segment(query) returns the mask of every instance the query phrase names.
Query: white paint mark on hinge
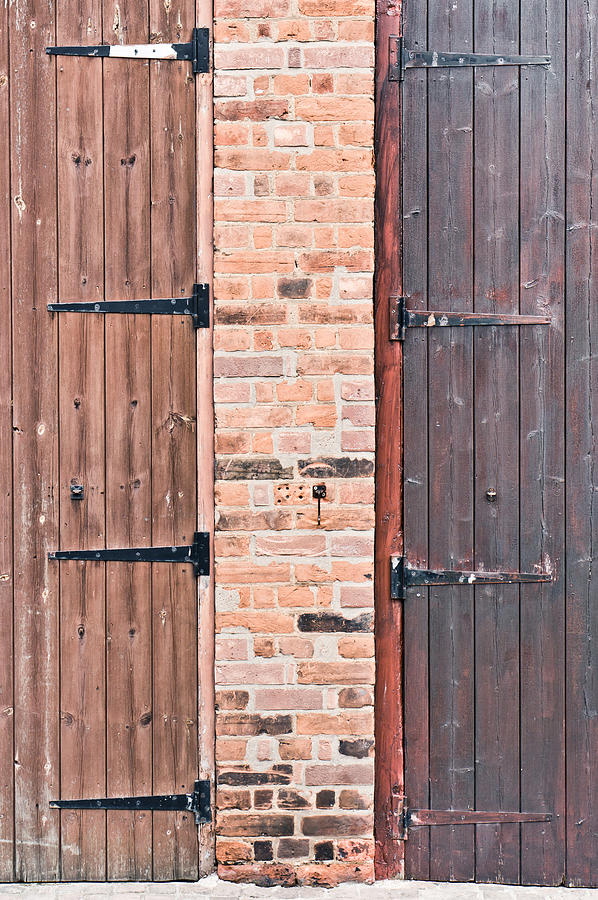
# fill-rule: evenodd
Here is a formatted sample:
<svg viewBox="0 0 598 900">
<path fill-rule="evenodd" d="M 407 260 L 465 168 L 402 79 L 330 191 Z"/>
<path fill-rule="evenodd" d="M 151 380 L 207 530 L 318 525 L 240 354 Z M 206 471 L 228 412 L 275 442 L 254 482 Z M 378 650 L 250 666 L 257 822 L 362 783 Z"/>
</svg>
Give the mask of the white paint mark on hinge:
<svg viewBox="0 0 598 900">
<path fill-rule="evenodd" d="M 116 58 L 177 59 L 176 52 L 173 44 L 143 44 L 139 45 L 113 45 L 110 49 L 110 56 Z"/>
</svg>

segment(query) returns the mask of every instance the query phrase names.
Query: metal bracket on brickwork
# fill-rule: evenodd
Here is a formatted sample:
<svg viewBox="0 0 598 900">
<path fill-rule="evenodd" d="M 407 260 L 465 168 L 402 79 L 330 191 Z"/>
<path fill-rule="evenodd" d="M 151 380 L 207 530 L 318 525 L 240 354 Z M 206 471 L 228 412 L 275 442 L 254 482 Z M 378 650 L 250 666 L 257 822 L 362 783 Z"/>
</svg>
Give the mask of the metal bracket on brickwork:
<svg viewBox="0 0 598 900">
<path fill-rule="evenodd" d="M 196 780 L 194 784 L 194 790 L 187 794 L 178 794 L 108 798 L 64 800 L 50 800 L 50 806 L 63 809 L 108 810 L 145 811 L 189 811 L 194 813 L 196 824 L 208 823 L 212 821 L 210 790 L 210 780 Z"/>
<path fill-rule="evenodd" d="M 430 328 L 435 327 L 498 326 L 550 325 L 552 319 L 547 316 L 517 315 L 513 314 L 468 312 L 452 312 L 425 310 L 416 310 L 406 309 L 407 297 L 391 297 L 390 312 L 390 340 L 402 341 L 405 339 L 406 329 L 412 327 Z"/>
<path fill-rule="evenodd" d="M 110 301 L 97 301 L 53 303 L 47 305 L 47 311 L 61 313 L 68 312 L 79 313 L 168 315 L 186 315 L 190 316 L 196 329 L 209 327 L 209 285 L 195 283 L 193 289 L 191 297 L 178 298 Z"/>
<path fill-rule="evenodd" d="M 408 46 L 404 37 L 394 35 L 390 37 L 389 66 L 388 81 L 403 82 L 405 75 L 405 70 L 409 68 L 425 68 L 510 66 L 547 65 L 551 63 L 551 55 L 527 56 L 504 54 L 486 54 L 466 52 L 453 52 L 430 50 L 417 50 Z"/>
<path fill-rule="evenodd" d="M 408 806 L 403 794 L 393 794 L 392 800 L 395 831 L 394 839 L 404 841 L 408 839 L 410 829 L 415 827 L 520 823 L 544 823 L 552 821 L 553 816 L 549 813 L 528 813 L 503 811 L 417 809 Z"/>
<path fill-rule="evenodd" d="M 193 565 L 196 576 L 210 574 L 209 532 L 195 532 L 193 544 L 182 546 L 84 550 L 61 550 L 48 553 L 48 558 L 52 560 L 66 560 L 124 562 L 148 562 L 189 563 Z"/>
<path fill-rule="evenodd" d="M 548 573 L 499 572 L 473 571 L 431 570 L 412 567 L 405 557 L 391 557 L 391 599 L 406 599 L 406 591 L 412 587 L 465 586 L 479 586 L 493 584 L 511 584 L 544 583 L 552 582 L 552 575 Z"/>
<path fill-rule="evenodd" d="M 124 45 L 55 46 L 47 47 L 46 54 L 53 55 L 78 56 L 97 58 L 107 58 L 191 61 L 193 74 L 205 73 L 209 71 L 209 30 L 205 28 L 193 28 L 191 41 L 184 43 L 165 43 Z"/>
</svg>

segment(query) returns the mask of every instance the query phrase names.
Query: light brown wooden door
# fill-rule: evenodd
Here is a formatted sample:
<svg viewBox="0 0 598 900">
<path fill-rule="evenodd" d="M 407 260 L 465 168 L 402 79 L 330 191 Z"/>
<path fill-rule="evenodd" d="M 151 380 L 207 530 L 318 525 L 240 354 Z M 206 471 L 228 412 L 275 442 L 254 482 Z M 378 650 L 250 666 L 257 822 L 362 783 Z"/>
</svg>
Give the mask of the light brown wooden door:
<svg viewBox="0 0 598 900">
<path fill-rule="evenodd" d="M 55 549 L 117 548 L 191 544 L 197 525 L 197 460 L 196 334 L 189 316 L 110 315 L 47 312 L 48 302 L 190 297 L 196 277 L 196 82 L 188 62 L 53 57 L 45 54 L 47 45 L 188 41 L 195 23 L 194 0 L 164 4 L 155 0 L 25 1 L 0 7 L 0 357 L 0 880 L 195 879 L 198 875 L 198 834 L 192 813 L 55 810 L 49 800 L 189 792 L 198 776 L 198 585 L 191 564 L 51 561 L 47 554 Z M 73 499 L 71 485 L 82 485 L 83 498 Z"/>
</svg>

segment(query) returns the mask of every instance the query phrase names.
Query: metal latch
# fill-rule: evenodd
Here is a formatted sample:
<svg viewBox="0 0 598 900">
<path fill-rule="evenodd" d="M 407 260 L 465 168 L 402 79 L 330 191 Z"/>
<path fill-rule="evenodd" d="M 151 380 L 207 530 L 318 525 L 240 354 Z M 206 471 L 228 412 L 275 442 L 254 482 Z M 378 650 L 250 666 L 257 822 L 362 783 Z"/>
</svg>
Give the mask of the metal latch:
<svg viewBox="0 0 598 900">
<path fill-rule="evenodd" d="M 540 316 L 494 313 L 462 312 L 452 312 L 425 310 L 415 310 L 407 309 L 406 305 L 407 297 L 400 296 L 391 298 L 390 311 L 390 339 L 400 341 L 405 339 L 406 327 L 425 327 L 502 326 L 547 325 L 551 324 L 551 318 L 547 316 Z"/>
<path fill-rule="evenodd" d="M 210 568 L 209 532 L 195 532 L 193 544 L 183 546 L 131 548 L 121 549 L 77 550 L 61 550 L 48 553 L 48 558 L 52 560 L 85 560 L 100 561 L 189 563 L 193 565 L 196 576 L 209 574 Z"/>
<path fill-rule="evenodd" d="M 410 829 L 414 827 L 435 826 L 474 825 L 521 823 L 544 823 L 552 821 L 553 814 L 492 811 L 463 810 L 418 809 L 408 807 L 404 794 L 393 794 L 392 799 L 395 831 L 394 838 L 403 841 L 408 839 Z"/>
<path fill-rule="evenodd" d="M 80 56 L 87 57 L 165 60 L 187 60 L 192 62 L 192 70 L 194 74 L 209 72 L 209 30 L 205 28 L 193 28 L 191 41 L 187 43 L 164 43 L 124 45 L 58 46 L 46 47 L 46 53 L 52 55 Z"/>
<path fill-rule="evenodd" d="M 194 813 L 196 824 L 210 823 L 212 818 L 209 780 L 195 780 L 194 785 L 194 790 L 187 794 L 176 794 L 111 798 L 84 799 L 68 800 L 50 800 L 50 806 L 63 809 L 104 810 L 118 810 L 137 811 L 141 810 L 156 811 L 189 811 Z"/>
<path fill-rule="evenodd" d="M 406 592 L 408 588 L 421 586 L 474 586 L 492 584 L 506 584 L 547 583 L 552 582 L 552 575 L 548 573 L 528 573 L 516 572 L 504 573 L 496 572 L 474 571 L 433 570 L 421 569 L 412 567 L 405 557 L 391 557 L 391 599 L 406 599 Z"/>
<path fill-rule="evenodd" d="M 394 35 L 390 37 L 389 54 L 389 81 L 403 81 L 406 68 L 470 67 L 546 65 L 551 63 L 551 55 L 532 56 L 484 54 L 467 52 L 459 53 L 455 52 L 415 50 L 407 46 L 403 37 Z"/>
<path fill-rule="evenodd" d="M 187 315 L 191 317 L 195 328 L 209 328 L 209 285 L 195 283 L 193 289 L 191 297 L 179 298 L 108 301 L 96 301 L 53 303 L 47 305 L 47 309 L 51 312 L 101 313 L 106 314 L 140 314 L 163 315 Z"/>
</svg>

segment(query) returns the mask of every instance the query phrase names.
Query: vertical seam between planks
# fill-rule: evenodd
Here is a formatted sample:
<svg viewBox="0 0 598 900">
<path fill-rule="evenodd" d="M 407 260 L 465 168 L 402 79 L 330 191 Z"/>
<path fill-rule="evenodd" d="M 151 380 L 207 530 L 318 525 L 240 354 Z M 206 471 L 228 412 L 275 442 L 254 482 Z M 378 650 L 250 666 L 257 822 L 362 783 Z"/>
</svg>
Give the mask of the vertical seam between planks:
<svg viewBox="0 0 598 900">
<path fill-rule="evenodd" d="M 108 796 L 109 711 L 108 706 L 108 609 L 109 587 L 108 577 L 109 565 L 107 561 L 104 565 L 104 795 Z M 103 342 L 104 346 L 103 361 L 104 388 L 103 397 L 103 440 L 104 460 L 103 473 L 104 495 L 104 546 L 107 546 L 108 511 L 107 460 L 107 425 L 108 419 L 107 402 L 108 398 L 107 369 L 107 317 L 103 315 Z M 102 154 L 102 222 L 103 244 L 103 270 L 102 297 L 106 300 L 106 143 L 105 116 L 105 67 L 103 58 L 100 62 L 101 66 Z M 109 868 L 108 812 L 104 812 L 104 880 L 108 882 Z M 99 20 L 102 44 L 104 41 L 104 3 L 100 7 Z"/>
<path fill-rule="evenodd" d="M 471 101 L 471 118 L 472 128 L 470 142 L 471 164 L 470 170 L 471 210 L 470 236 L 472 249 L 471 268 L 471 310 L 476 311 L 476 211 L 475 180 L 476 146 L 475 83 L 477 69 L 472 67 L 470 79 Z M 475 383 L 477 336 L 475 327 L 471 336 L 471 351 L 470 374 L 471 396 L 472 460 L 472 489 L 471 510 L 472 516 L 471 537 L 473 570 L 477 569 L 476 522 L 476 479 L 477 423 L 475 401 Z M 476 616 L 478 592 L 474 584 L 472 595 L 472 728 L 473 809 L 477 809 L 477 767 L 475 763 L 477 747 L 477 702 L 478 696 L 476 671 L 477 649 L 477 625 Z M 472 867 L 474 876 L 477 880 L 477 841 L 478 829 L 474 825 L 472 839 Z M 475 31 L 476 13 L 476 1 L 472 0 L 471 21 L 471 40 L 472 52 L 476 51 Z"/>
<path fill-rule="evenodd" d="M 15 732 L 16 713 L 15 702 L 15 538 L 14 530 L 15 512 L 14 444 L 14 327 L 13 304 L 14 295 L 13 286 L 13 224 L 14 218 L 12 205 L 9 201 L 8 221 L 9 269 L 8 295 L 10 338 L 10 378 L 11 394 L 10 412 L 11 434 L 10 448 L 11 456 L 11 579 L 12 585 L 11 648 L 12 658 L 11 662 L 12 680 L 11 690 L 12 720 L 12 759 L 11 763 L 12 779 L 12 876 L 14 882 L 16 875 L 16 785 L 14 760 L 16 755 Z M 12 148 L 12 100 L 10 7 L 8 7 L 6 20 L 7 30 L 7 53 L 8 91 L 7 99 L 8 145 L 8 190 L 11 195 L 13 163 Z"/>
<path fill-rule="evenodd" d="M 564 94 L 563 98 L 564 108 L 564 138 L 563 142 L 564 162 L 564 245 L 563 249 L 564 259 L 563 303 L 562 316 L 563 340 L 563 426 L 565 437 L 568 433 L 567 429 L 568 409 L 567 405 L 568 389 L 568 344 L 567 340 L 568 318 L 569 283 L 567 266 L 568 260 L 568 229 L 569 179 L 568 165 L 569 95 L 568 83 L 569 69 L 568 59 L 569 39 L 569 0 L 565 0 L 564 9 Z M 568 574 L 568 548 L 567 543 L 568 528 L 562 528 L 563 540 L 562 568 L 564 632 L 563 639 L 564 665 L 564 681 L 565 687 L 563 699 L 564 709 L 564 728 L 563 741 L 565 758 L 564 763 L 564 820 L 563 827 L 564 845 L 563 878 L 566 885 L 569 880 L 569 849 L 568 842 L 569 830 L 568 783 L 568 692 L 566 688 L 568 681 L 568 609 L 567 596 Z M 564 494 L 563 498 L 565 521 L 567 521 L 568 497 L 567 464 L 568 458 L 565 445 L 563 455 Z"/>
<path fill-rule="evenodd" d="M 57 698 L 58 706 L 57 765 L 58 795 L 62 798 L 62 737 L 61 714 L 62 674 L 62 656 L 61 652 L 62 638 L 61 615 L 62 580 L 62 565 L 58 563 L 56 603 L 57 609 L 57 664 L 58 674 Z M 58 547 L 62 546 L 60 538 L 61 506 L 60 483 L 61 483 L 60 422 L 60 321 L 56 315 L 56 328 L 54 342 L 54 350 L 56 362 L 56 435 L 57 463 L 56 470 L 58 481 L 56 493 L 57 515 L 57 522 L 55 526 Z M 59 199 L 58 126 L 58 61 L 54 63 L 55 135 L 55 195 L 56 289 L 57 297 L 60 298 L 60 265 Z M 59 809 L 58 814 L 58 875 L 61 882 L 63 876 L 62 813 Z M 54 4 L 54 39 L 56 40 L 58 29 L 58 15 L 57 4 Z"/>
</svg>

